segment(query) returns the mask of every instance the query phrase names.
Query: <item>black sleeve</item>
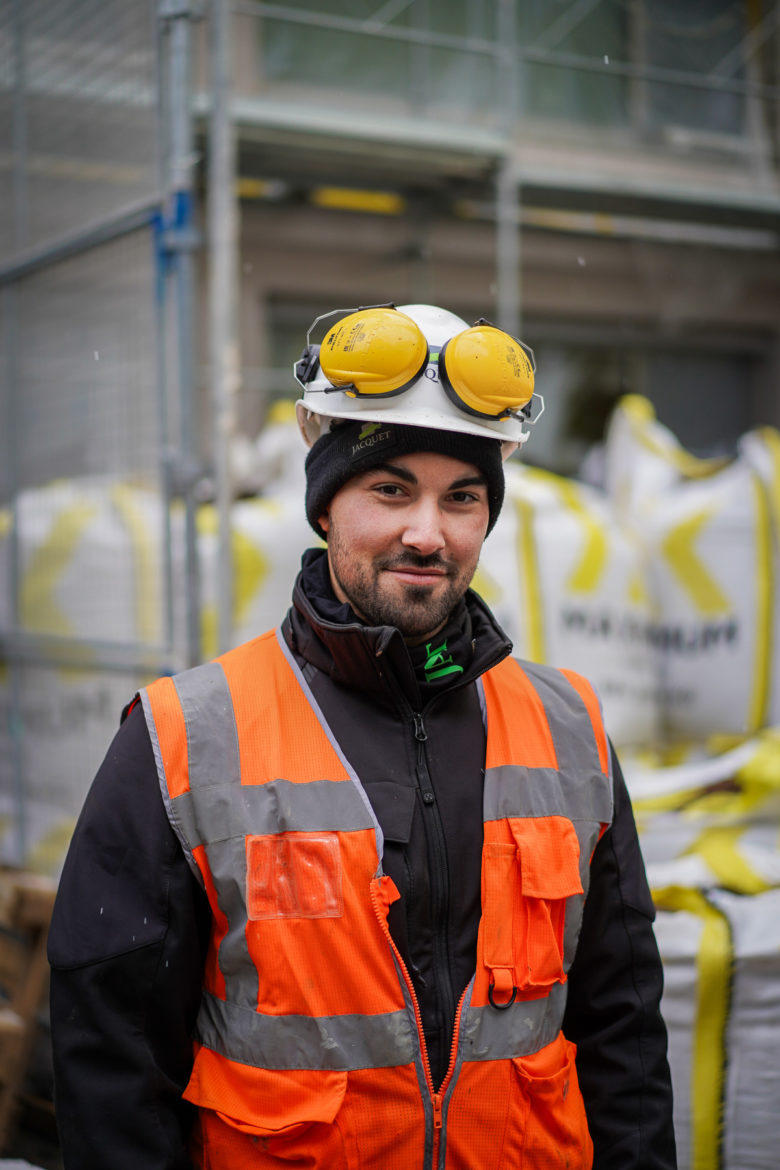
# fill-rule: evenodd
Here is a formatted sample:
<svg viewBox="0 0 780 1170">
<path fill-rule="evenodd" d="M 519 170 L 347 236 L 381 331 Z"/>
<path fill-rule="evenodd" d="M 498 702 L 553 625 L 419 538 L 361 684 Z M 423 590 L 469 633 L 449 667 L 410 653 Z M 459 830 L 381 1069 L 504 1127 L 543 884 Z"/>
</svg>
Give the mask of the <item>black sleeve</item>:
<svg viewBox="0 0 780 1170">
<path fill-rule="evenodd" d="M 667 1035 L 659 1007 L 663 984 L 662 967 L 652 927 L 654 914 L 628 792 L 617 760 L 613 751 L 615 801 L 614 820 L 594 851 L 579 946 L 569 974 L 569 993 L 563 1031 L 577 1046 L 577 1068 L 594 1146 L 594 1170 L 675 1170 L 676 1158 L 672 1116 L 672 1089 L 667 1057 Z"/>
<path fill-rule="evenodd" d="M 51 1019 L 57 1119 L 65 1170 L 189 1170 L 185 1139 L 194 1113 L 181 1098 L 191 1067 L 191 1032 L 198 1006 L 209 911 L 205 896 L 191 873 L 164 810 L 149 736 L 140 706 L 122 724 L 91 787 L 75 831 L 61 877 L 49 937 L 51 973 Z"/>
</svg>

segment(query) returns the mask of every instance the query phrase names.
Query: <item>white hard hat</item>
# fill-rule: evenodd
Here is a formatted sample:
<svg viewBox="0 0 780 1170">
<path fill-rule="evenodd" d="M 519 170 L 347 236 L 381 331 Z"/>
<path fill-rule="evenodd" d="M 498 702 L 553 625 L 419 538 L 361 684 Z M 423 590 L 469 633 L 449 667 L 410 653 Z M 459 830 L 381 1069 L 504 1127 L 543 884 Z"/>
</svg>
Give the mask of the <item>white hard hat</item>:
<svg viewBox="0 0 780 1170">
<path fill-rule="evenodd" d="M 429 305 L 414 304 L 399 306 L 378 306 L 354 311 L 337 310 L 317 318 L 307 334 L 307 346 L 294 371 L 304 395 L 295 405 L 299 426 L 308 446 L 330 429 L 333 420 L 366 420 L 437 429 L 494 438 L 502 443 L 503 459 L 527 440 L 535 363 L 530 348 L 482 320 L 472 327 L 448 310 Z M 308 341 L 318 321 L 335 316 L 342 318 L 326 334 L 321 347 Z"/>
</svg>

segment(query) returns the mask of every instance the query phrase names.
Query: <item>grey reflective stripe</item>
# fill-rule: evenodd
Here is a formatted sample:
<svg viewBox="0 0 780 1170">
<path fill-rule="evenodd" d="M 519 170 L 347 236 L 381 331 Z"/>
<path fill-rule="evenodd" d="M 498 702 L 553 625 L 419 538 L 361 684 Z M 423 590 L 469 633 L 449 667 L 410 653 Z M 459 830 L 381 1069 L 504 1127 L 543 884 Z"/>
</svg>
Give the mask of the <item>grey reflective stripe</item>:
<svg viewBox="0 0 780 1170">
<path fill-rule="evenodd" d="M 244 836 L 210 844 L 207 849 L 209 867 L 216 890 L 218 903 L 227 920 L 227 930 L 219 945 L 218 962 L 226 984 L 226 992 L 234 1002 L 251 1011 L 256 1010 L 259 994 L 259 974 L 249 952 L 246 929 L 247 922 L 245 896 L 246 878 L 246 850 Z"/>
<path fill-rule="evenodd" d="M 507 764 L 486 769 L 484 793 L 484 820 L 490 821 L 508 817 L 531 817 L 564 816 L 573 821 L 584 819 L 609 823 L 612 816 L 611 784 L 600 770 L 595 773 L 584 768 L 575 770 L 574 775 L 551 768 L 533 768 Z"/>
<path fill-rule="evenodd" d="M 345 755 L 316 700 L 310 687 L 285 641 L 281 627 L 276 630 L 277 641 L 314 713 L 346 772 L 352 781 L 365 807 L 375 831 L 376 845 L 378 861 L 377 875 L 381 874 L 381 861 L 383 854 L 383 834 L 369 799 L 357 774 Z"/>
<path fill-rule="evenodd" d="M 150 699 L 147 690 L 143 689 L 140 693 L 140 697 L 152 746 L 158 777 L 158 781 L 164 806 L 170 823 L 178 838 L 187 861 L 191 869 L 202 887 L 204 884 L 202 874 L 194 858 L 188 835 L 184 827 L 179 821 L 174 803 L 169 794 L 166 773 Z"/>
<path fill-rule="evenodd" d="M 215 840 L 210 825 L 232 819 L 230 810 L 241 808 L 241 778 L 238 736 L 232 699 L 224 670 L 219 662 L 210 662 L 173 677 L 184 716 L 187 744 L 190 791 L 173 799 L 173 809 L 179 823 L 186 832 L 192 849 L 203 843 L 195 824 L 195 806 L 208 815 L 209 827 L 207 855 L 219 906 L 226 918 L 227 930 L 219 945 L 218 963 L 233 999 L 248 1009 L 256 1008 L 259 992 L 259 976 L 249 954 L 246 936 L 246 910 L 244 900 L 246 861 L 244 827 L 232 839 Z"/>
<path fill-rule="evenodd" d="M 554 1040 L 561 1028 L 567 996 L 567 984 L 553 984 L 549 994 L 538 999 L 515 1002 L 511 1007 L 501 1011 L 488 1007 L 463 1007 L 457 1062 L 509 1059 L 534 1053 Z"/>
<path fill-rule="evenodd" d="M 563 771 L 591 773 L 602 773 L 596 737 L 589 714 L 584 702 L 574 687 L 560 671 L 525 661 L 522 667 L 533 684 L 543 704 L 554 743 L 559 768 Z"/>
<path fill-rule="evenodd" d="M 487 770 L 485 784 L 485 821 L 510 816 L 535 817 L 557 815 L 566 816 L 573 821 L 582 820 L 611 824 L 613 809 L 611 770 L 605 775 L 600 762 L 596 735 L 587 709 L 581 697 L 566 677 L 554 668 L 523 662 L 521 666 L 535 688 L 543 705 L 557 757 L 558 768 L 534 768 L 506 765 Z"/>
<path fill-rule="evenodd" d="M 342 1015 L 323 1017 L 265 1015 L 218 999 L 204 992 L 197 1023 L 197 1037 L 201 1043 L 229 1059 L 255 1067 L 271 1069 L 355 1070 L 409 1065 L 415 1059 L 416 1037 L 408 1012 L 402 1011 L 373 1015 Z"/>
<path fill-rule="evenodd" d="M 354 784 L 348 779 L 343 781 L 323 780 L 302 784 L 282 779 L 276 779 L 263 784 L 241 786 L 239 793 L 227 785 L 217 787 L 210 793 L 208 836 L 211 841 L 220 841 L 250 832 L 255 835 L 286 832 L 351 831 L 373 829 L 374 825 L 363 805 L 355 799 Z M 197 819 L 196 799 L 188 792 L 175 799 L 176 814 L 194 848 L 203 842 Z"/>
<path fill-rule="evenodd" d="M 238 737 L 232 700 L 224 670 L 218 662 L 210 662 L 175 676 L 173 680 L 182 708 L 186 730 L 190 789 L 204 789 L 221 784 L 240 785 L 240 763 Z"/>
<path fill-rule="evenodd" d="M 476 685 L 482 722 L 485 733 L 487 735 L 487 703 L 484 691 L 483 677 L 479 676 L 476 681 Z"/>
</svg>

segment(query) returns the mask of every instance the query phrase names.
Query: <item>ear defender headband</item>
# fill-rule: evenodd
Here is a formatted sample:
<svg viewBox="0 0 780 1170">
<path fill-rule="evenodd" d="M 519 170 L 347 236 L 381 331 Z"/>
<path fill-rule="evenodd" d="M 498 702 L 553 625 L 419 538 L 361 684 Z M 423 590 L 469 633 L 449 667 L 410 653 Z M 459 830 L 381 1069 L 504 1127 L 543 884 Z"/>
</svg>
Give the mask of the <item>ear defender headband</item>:
<svg viewBox="0 0 780 1170">
<path fill-rule="evenodd" d="M 319 347 L 308 342 L 295 373 L 304 388 L 320 366 L 333 391 L 340 391 L 352 398 L 392 397 L 404 393 L 420 378 L 430 362 L 437 362 L 440 383 L 450 401 L 467 415 L 496 422 L 519 414 L 528 420 L 534 389 L 535 361 L 532 349 L 482 318 L 447 341 L 439 351 L 430 349 L 421 328 L 408 316 L 391 305 L 360 308 L 330 327 Z"/>
</svg>

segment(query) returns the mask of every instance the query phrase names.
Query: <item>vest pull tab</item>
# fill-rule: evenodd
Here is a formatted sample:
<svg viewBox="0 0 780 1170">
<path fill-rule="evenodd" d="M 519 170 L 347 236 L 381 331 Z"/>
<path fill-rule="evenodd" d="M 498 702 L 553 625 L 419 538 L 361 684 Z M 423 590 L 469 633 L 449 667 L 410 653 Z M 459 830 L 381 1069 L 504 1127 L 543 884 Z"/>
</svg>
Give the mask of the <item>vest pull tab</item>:
<svg viewBox="0 0 780 1170">
<path fill-rule="evenodd" d="M 434 1117 L 434 1129 L 439 1131 L 442 1127 L 442 1096 L 437 1093 L 433 1095 Z"/>
</svg>

